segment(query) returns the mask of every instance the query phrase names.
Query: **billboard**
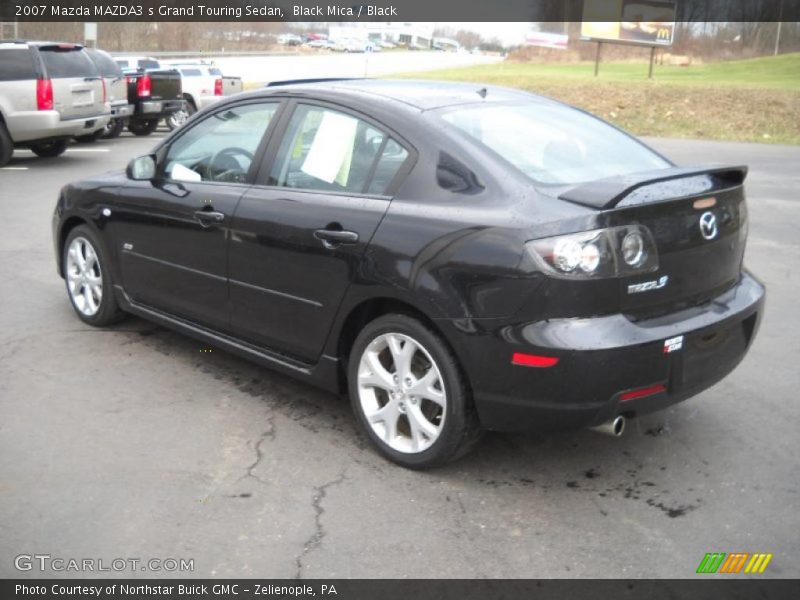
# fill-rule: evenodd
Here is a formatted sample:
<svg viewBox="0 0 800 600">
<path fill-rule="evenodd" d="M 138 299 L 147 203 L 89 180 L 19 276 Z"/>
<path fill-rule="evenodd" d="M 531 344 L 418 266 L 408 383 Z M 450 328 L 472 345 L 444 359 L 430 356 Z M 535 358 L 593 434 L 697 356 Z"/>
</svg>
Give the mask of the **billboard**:
<svg viewBox="0 0 800 600">
<path fill-rule="evenodd" d="M 671 46 L 673 39 L 676 14 L 676 3 L 672 1 L 652 0 L 585 0 L 580 38 L 585 39 L 656 46 Z"/>
</svg>

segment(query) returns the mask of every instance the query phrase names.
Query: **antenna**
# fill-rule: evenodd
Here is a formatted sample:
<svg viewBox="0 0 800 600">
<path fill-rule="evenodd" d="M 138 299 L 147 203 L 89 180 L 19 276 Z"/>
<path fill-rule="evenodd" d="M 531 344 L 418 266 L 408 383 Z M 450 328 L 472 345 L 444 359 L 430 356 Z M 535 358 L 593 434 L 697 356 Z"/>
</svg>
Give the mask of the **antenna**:
<svg viewBox="0 0 800 600">
<path fill-rule="evenodd" d="M 476 93 L 482 97 L 484 99 L 486 98 L 488 91 L 486 87 L 479 89 Z"/>
</svg>

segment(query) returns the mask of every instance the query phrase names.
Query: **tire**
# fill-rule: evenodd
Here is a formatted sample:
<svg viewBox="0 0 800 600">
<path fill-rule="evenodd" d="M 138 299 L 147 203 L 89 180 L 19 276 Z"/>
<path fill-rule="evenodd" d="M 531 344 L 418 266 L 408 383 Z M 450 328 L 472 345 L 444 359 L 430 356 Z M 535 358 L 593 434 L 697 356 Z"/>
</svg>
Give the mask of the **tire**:
<svg viewBox="0 0 800 600">
<path fill-rule="evenodd" d="M 108 258 L 103 245 L 91 229 L 85 225 L 80 225 L 69 232 L 62 249 L 62 265 L 68 297 L 78 317 L 84 322 L 92 326 L 101 327 L 115 323 L 124 316 L 116 301 Z"/>
<path fill-rule="evenodd" d="M 184 124 L 188 118 L 198 111 L 191 100 L 186 100 L 185 109 L 170 114 L 165 120 L 167 127 L 172 131 L 178 128 Z"/>
<path fill-rule="evenodd" d="M 104 130 L 105 129 L 100 129 L 89 135 L 78 136 L 74 139 L 79 143 L 93 143 L 97 141 L 101 136 Z"/>
<path fill-rule="evenodd" d="M 119 137 L 125 126 L 125 122 L 121 119 L 111 119 L 109 122 L 101 131 L 102 132 L 100 136 L 103 139 L 111 139 Z"/>
<path fill-rule="evenodd" d="M 382 455 L 401 466 L 412 469 L 426 469 L 442 465 L 465 454 L 480 437 L 481 430 L 472 403 L 469 387 L 454 355 L 440 336 L 415 318 L 402 314 L 388 314 L 376 319 L 365 326 L 355 340 L 348 365 L 348 386 L 352 407 L 362 429 Z M 400 366 L 395 362 L 394 355 L 400 359 Z"/>
<path fill-rule="evenodd" d="M 150 119 L 152 120 L 134 121 L 129 122 L 128 126 L 128 130 L 136 136 L 147 136 L 153 133 L 157 129 L 158 125 L 159 119 Z"/>
<path fill-rule="evenodd" d="M 50 158 L 59 156 L 65 152 L 68 146 L 68 140 L 57 140 L 57 141 L 35 144 L 29 148 L 38 156 L 44 158 Z"/>
<path fill-rule="evenodd" d="M 0 167 L 4 166 L 10 162 L 14 150 L 13 143 L 4 123 L 0 119 Z"/>
</svg>

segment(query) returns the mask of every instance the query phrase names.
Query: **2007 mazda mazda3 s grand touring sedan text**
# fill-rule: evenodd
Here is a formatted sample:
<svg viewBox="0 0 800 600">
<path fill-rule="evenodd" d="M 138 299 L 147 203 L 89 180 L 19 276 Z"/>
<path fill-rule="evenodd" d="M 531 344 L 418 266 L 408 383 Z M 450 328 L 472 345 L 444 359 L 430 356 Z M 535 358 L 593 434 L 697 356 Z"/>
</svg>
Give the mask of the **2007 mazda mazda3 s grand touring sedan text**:
<svg viewBox="0 0 800 600">
<path fill-rule="evenodd" d="M 200 112 L 147 155 L 132 160 L 125 172 L 113 172 L 66 186 L 58 200 L 52 224 L 58 268 L 77 316 L 91 326 L 106 326 L 130 312 L 334 392 L 348 392 L 359 424 L 381 453 L 404 467 L 434 467 L 466 452 L 484 430 L 547 430 L 600 426 L 619 434 L 626 419 L 679 402 L 711 386 L 735 368 L 752 343 L 763 312 L 765 288 L 742 267 L 748 224 L 743 187 L 746 167 L 680 168 L 624 132 L 575 108 L 524 92 L 464 84 L 353 80 L 289 83 L 235 96 Z"/>
</svg>

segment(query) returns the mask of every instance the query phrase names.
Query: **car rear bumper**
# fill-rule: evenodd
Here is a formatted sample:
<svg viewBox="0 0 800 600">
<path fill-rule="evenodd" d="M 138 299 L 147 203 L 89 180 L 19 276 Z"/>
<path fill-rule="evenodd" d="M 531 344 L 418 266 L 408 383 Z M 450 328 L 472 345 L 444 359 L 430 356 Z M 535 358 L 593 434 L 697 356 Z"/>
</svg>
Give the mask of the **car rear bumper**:
<svg viewBox="0 0 800 600">
<path fill-rule="evenodd" d="M 734 369 L 749 349 L 761 321 L 765 299 L 765 289 L 751 274 L 744 273 L 736 286 L 706 304 L 657 318 L 636 322 L 620 314 L 592 318 L 558 319 L 503 327 L 480 335 L 466 334 L 467 366 L 481 423 L 488 429 L 506 431 L 571 429 L 601 424 L 620 414 L 631 417 L 655 411 L 693 396 L 719 381 Z M 523 353 L 557 359 L 553 366 L 541 367 L 513 365 L 513 353 Z"/>
<path fill-rule="evenodd" d="M 29 111 L 16 113 L 9 116 L 7 124 L 13 140 L 15 144 L 34 143 L 40 141 L 72 137 L 78 135 L 87 135 L 105 126 L 111 117 L 109 113 L 89 115 L 68 119 L 62 119 L 59 111 Z"/>
<path fill-rule="evenodd" d="M 125 103 L 124 104 L 111 105 L 111 114 L 112 118 L 120 119 L 121 118 L 126 118 L 134 114 L 134 105 Z"/>
<path fill-rule="evenodd" d="M 147 119 L 164 117 L 180 110 L 184 107 L 184 100 L 152 100 L 141 102 L 137 105 L 134 116 Z"/>
</svg>

